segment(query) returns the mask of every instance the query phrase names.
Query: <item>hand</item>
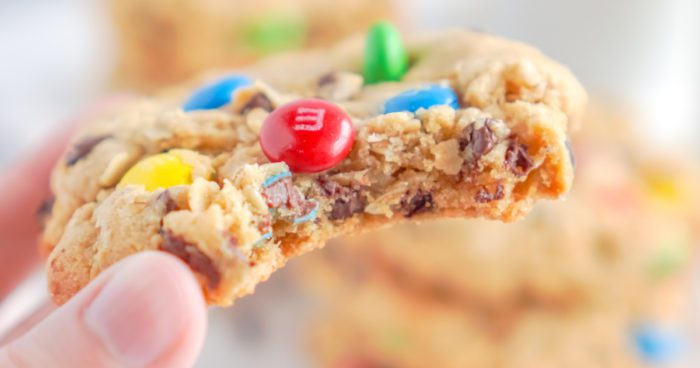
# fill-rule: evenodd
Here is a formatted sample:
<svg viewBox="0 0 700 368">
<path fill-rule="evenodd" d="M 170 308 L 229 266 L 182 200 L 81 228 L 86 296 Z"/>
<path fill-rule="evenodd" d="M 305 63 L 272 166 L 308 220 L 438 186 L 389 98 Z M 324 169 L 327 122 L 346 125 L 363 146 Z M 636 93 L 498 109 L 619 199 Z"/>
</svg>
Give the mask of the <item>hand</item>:
<svg viewBox="0 0 700 368">
<path fill-rule="evenodd" d="M 74 297 L 27 333 L 0 349 L 0 367 L 176 367 L 188 367 L 193 365 L 200 350 L 204 339 L 206 322 L 206 306 L 199 286 L 191 272 L 181 261 L 167 254 L 155 252 L 145 252 L 127 258 L 105 271 Z"/>
<path fill-rule="evenodd" d="M 92 367 L 115 366 L 192 366 L 203 344 L 206 322 L 206 308 L 200 288 L 189 269 L 177 259 L 164 253 L 146 252 L 128 258 L 116 264 L 94 280 L 65 305 L 57 309 L 28 332 L 0 348 L 0 367 Z M 37 149 L 24 160 L 5 171 L 0 178 L 0 294 L 0 301 L 41 261 L 37 251 L 37 241 L 40 233 L 36 212 L 43 200 L 49 197 L 49 173 L 56 160 L 65 147 L 74 127 L 123 103 L 123 96 L 107 100 L 93 108 Z"/>
</svg>

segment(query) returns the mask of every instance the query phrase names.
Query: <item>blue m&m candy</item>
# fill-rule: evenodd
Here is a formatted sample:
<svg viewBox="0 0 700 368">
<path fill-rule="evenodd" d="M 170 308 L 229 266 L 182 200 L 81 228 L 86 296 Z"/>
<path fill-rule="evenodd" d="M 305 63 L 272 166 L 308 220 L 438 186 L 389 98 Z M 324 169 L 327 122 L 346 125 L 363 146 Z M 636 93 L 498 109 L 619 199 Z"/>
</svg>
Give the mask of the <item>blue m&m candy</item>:
<svg viewBox="0 0 700 368">
<path fill-rule="evenodd" d="M 651 325 L 645 325 L 637 328 L 634 332 L 634 342 L 639 353 L 646 361 L 655 364 L 668 362 L 678 357 L 682 352 L 684 348 L 684 341 L 681 335 L 674 331 Z"/>
<path fill-rule="evenodd" d="M 438 85 L 430 85 L 419 89 L 410 90 L 393 97 L 385 102 L 384 107 L 384 114 L 403 111 L 414 112 L 421 108 L 427 109 L 434 106 L 441 105 L 446 105 L 455 109 L 459 109 L 458 98 L 454 91 L 449 87 Z"/>
<path fill-rule="evenodd" d="M 206 85 L 195 91 L 186 101 L 183 105 L 183 111 L 189 111 L 215 109 L 223 106 L 227 104 L 231 101 L 233 93 L 238 89 L 252 84 L 252 80 L 245 76 L 237 75 L 233 75 L 221 79 Z"/>
</svg>

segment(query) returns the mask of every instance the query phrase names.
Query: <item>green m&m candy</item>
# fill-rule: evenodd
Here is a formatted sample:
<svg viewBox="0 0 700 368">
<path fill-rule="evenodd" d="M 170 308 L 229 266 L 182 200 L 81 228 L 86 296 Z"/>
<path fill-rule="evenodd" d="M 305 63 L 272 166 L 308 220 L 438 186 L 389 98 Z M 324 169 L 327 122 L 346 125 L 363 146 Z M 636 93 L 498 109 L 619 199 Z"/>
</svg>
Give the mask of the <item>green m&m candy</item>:
<svg viewBox="0 0 700 368">
<path fill-rule="evenodd" d="M 306 41 L 308 34 L 308 27 L 307 20 L 301 15 L 276 12 L 266 15 L 249 24 L 244 31 L 244 44 L 254 52 L 260 54 L 267 54 L 285 50 L 295 49 L 303 46 Z"/>
<path fill-rule="evenodd" d="M 372 26 L 368 34 L 366 43 L 364 56 L 363 75 L 366 83 L 376 83 L 386 81 L 399 81 L 406 72 L 408 65 L 408 57 L 402 42 L 399 31 L 388 22 L 378 22 Z"/>
<path fill-rule="evenodd" d="M 649 269 L 652 275 L 657 278 L 663 278 L 672 274 L 680 268 L 685 263 L 689 256 L 688 243 L 679 239 L 675 241 L 665 244 L 655 251 L 652 256 L 649 263 Z"/>
</svg>

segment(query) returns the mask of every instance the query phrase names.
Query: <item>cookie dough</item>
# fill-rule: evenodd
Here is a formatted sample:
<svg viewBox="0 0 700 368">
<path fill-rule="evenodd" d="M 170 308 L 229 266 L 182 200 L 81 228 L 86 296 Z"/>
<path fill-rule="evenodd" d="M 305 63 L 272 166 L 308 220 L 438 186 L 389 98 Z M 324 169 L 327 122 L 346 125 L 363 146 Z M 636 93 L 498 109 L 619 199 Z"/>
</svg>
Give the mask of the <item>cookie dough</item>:
<svg viewBox="0 0 700 368">
<path fill-rule="evenodd" d="M 52 186 L 56 199 L 43 239 L 43 249 L 49 254 L 48 273 L 50 292 L 56 302 L 63 303 L 107 267 L 134 252 L 159 249 L 177 255 L 196 272 L 209 303 L 225 306 L 249 292 L 290 258 L 322 246 L 328 239 L 344 234 L 357 234 L 392 223 L 446 217 L 476 217 L 512 221 L 526 215 L 537 200 L 561 198 L 569 191 L 573 177 L 573 164 L 567 145 L 567 133 L 582 113 L 587 95 L 569 71 L 531 47 L 484 34 L 455 31 L 411 37 L 405 45 L 412 63 L 400 82 L 363 84 L 361 74 L 364 39 L 353 38 L 330 49 L 276 57 L 236 73 L 251 77 L 251 84 L 237 87 L 229 103 L 215 109 L 181 109 L 196 87 L 221 77 L 208 75 L 190 85 L 165 91 L 159 97 L 135 102 L 116 115 L 96 121 L 84 129 L 53 172 Z M 353 122 L 355 139 L 350 154 L 335 167 L 319 173 L 291 173 L 285 162 L 271 163 L 262 152 L 257 136 L 272 111 L 287 103 L 311 96 L 339 106 Z M 451 88 L 458 97 L 457 109 L 447 104 L 384 114 L 385 101 L 428 84 Z M 168 188 L 149 187 L 163 166 L 178 172 L 167 176 Z M 214 90 L 206 89 L 196 92 L 197 101 L 212 103 L 204 97 Z M 317 125 L 305 120 L 304 134 Z"/>
</svg>

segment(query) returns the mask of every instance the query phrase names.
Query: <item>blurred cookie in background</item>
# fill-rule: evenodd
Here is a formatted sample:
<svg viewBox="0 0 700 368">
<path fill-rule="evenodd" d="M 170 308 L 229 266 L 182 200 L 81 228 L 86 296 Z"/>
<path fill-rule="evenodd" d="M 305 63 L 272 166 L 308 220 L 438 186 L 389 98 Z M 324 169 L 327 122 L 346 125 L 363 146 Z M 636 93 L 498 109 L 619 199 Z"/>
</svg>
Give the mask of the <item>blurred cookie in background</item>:
<svg viewBox="0 0 700 368">
<path fill-rule="evenodd" d="M 118 71 L 115 82 L 118 87 L 148 90 L 185 79 L 209 68 L 240 66 L 272 53 L 302 48 L 323 46 L 356 32 L 364 32 L 374 21 L 396 18 L 392 14 L 391 0 L 365 0 L 343 1 L 321 0 L 240 0 L 236 1 L 214 0 L 111 0 L 111 8 L 120 46 Z"/>
<path fill-rule="evenodd" d="M 637 359 L 633 351 L 628 348 L 628 337 L 625 333 L 624 320 L 612 311 L 598 308 L 580 308 L 565 310 L 544 306 L 522 306 L 500 310 L 485 308 L 458 306 L 444 300 L 419 295 L 396 285 L 381 272 L 372 272 L 359 284 L 346 278 L 335 269 L 336 264 L 325 263 L 314 266 L 316 273 L 324 276 L 325 289 L 317 290 L 322 296 L 321 309 L 310 332 L 308 346 L 317 366 L 338 368 L 345 367 L 628 367 L 635 366 Z"/>
</svg>

